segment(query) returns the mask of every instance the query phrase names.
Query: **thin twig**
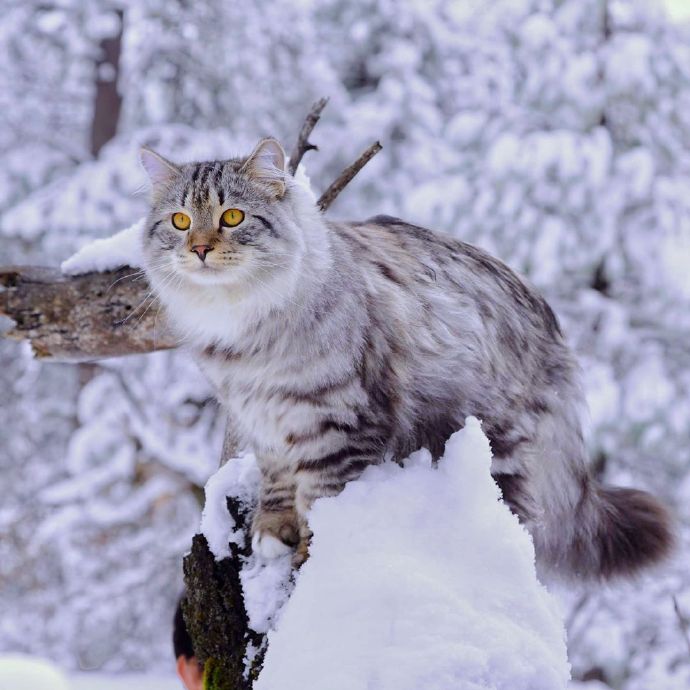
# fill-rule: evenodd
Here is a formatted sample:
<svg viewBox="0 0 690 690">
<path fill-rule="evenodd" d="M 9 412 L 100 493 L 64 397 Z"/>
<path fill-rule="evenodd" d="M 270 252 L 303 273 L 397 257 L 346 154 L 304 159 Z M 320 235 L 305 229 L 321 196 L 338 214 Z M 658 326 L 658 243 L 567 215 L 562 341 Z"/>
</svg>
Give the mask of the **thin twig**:
<svg viewBox="0 0 690 690">
<path fill-rule="evenodd" d="M 686 644 L 688 648 L 688 652 L 690 653 L 690 636 L 687 629 L 687 623 L 684 617 L 681 612 L 675 595 L 672 596 L 674 609 L 676 616 L 678 620 L 680 630 L 685 640 Z"/>
<path fill-rule="evenodd" d="M 325 212 L 344 188 L 355 176 L 382 148 L 381 144 L 377 141 L 365 150 L 359 158 L 354 163 L 344 170 L 319 198 L 317 204 L 321 211 Z"/>
<path fill-rule="evenodd" d="M 572 608 L 568 617 L 566 618 L 565 625 L 566 630 L 570 631 L 574 624 L 577 618 L 588 602 L 590 597 L 590 592 L 586 592 L 578 598 L 576 604 Z"/>
<path fill-rule="evenodd" d="M 237 433 L 236 427 L 231 417 L 227 415 L 222 448 L 219 466 L 222 466 L 232 459 L 236 457 L 239 449 L 240 444 Z"/>
<path fill-rule="evenodd" d="M 318 150 L 317 146 L 313 144 L 308 140 L 315 126 L 319 120 L 322 112 L 328 102 L 328 98 L 324 97 L 314 103 L 310 111 L 306 117 L 294 148 L 290 156 L 289 163 L 289 170 L 290 174 L 294 175 L 300 162 L 307 151 L 314 150 Z"/>
</svg>

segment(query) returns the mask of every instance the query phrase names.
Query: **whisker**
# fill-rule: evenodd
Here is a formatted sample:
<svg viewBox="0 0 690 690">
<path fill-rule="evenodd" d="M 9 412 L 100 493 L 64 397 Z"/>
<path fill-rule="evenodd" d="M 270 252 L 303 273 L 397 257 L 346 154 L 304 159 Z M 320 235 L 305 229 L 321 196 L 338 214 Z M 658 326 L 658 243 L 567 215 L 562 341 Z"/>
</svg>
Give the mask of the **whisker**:
<svg viewBox="0 0 690 690">
<path fill-rule="evenodd" d="M 136 308 L 116 325 L 120 326 L 125 324 L 132 318 L 133 318 L 146 302 L 151 298 L 151 303 L 146 308 L 140 319 L 137 321 L 137 325 L 141 320 L 155 300 L 156 298 L 155 289 L 151 288 Z M 170 272 L 164 276 L 160 287 L 164 287 L 170 284 L 173 278 L 177 277 L 174 269 L 170 269 Z"/>
<path fill-rule="evenodd" d="M 105 294 L 107 295 L 112 288 L 117 284 L 123 280 L 127 278 L 133 278 L 141 276 L 146 272 L 142 270 L 131 273 L 117 279 L 108 287 Z"/>
</svg>

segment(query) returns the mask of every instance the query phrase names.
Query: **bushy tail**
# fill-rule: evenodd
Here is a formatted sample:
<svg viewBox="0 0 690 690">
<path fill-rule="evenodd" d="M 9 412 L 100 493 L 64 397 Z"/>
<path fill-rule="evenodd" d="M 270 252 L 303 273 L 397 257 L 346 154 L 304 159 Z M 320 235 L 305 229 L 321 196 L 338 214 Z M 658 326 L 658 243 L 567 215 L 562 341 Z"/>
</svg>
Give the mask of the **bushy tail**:
<svg viewBox="0 0 690 690">
<path fill-rule="evenodd" d="M 566 514 L 533 532 L 538 559 L 552 571 L 567 577 L 594 579 L 605 579 L 635 575 L 639 571 L 664 559 L 673 550 L 674 537 L 670 515 L 657 499 L 643 491 L 602 486 L 590 478 L 582 483 L 582 492 L 575 506 L 571 505 Z"/>
<path fill-rule="evenodd" d="M 608 579 L 620 576 L 630 576 L 647 567 L 660 561 L 672 551 L 674 539 L 669 513 L 655 497 L 645 492 L 633 489 L 604 487 L 591 480 L 583 485 L 583 492 L 575 512 L 570 542 L 559 555 L 558 569 L 566 568 L 571 575 Z"/>
</svg>

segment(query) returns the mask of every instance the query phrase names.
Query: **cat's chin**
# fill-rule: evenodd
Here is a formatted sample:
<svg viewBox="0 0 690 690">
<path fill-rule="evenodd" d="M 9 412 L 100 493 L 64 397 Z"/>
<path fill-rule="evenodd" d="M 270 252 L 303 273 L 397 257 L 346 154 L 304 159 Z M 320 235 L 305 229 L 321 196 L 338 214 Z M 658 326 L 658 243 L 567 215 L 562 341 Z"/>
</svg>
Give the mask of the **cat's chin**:
<svg viewBox="0 0 690 690">
<path fill-rule="evenodd" d="M 229 285 L 236 282 L 236 277 L 230 272 L 225 270 L 206 267 L 202 269 L 183 271 L 184 277 L 190 282 L 194 284 L 203 286 L 218 285 Z"/>
</svg>

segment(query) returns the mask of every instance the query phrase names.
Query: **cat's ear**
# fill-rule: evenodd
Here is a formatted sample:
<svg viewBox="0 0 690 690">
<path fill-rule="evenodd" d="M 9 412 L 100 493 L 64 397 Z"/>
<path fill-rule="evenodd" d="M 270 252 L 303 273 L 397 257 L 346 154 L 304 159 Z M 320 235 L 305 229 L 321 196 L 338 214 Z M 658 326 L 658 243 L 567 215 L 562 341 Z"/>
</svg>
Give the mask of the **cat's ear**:
<svg viewBox="0 0 690 690">
<path fill-rule="evenodd" d="M 264 138 L 259 142 L 242 167 L 240 172 L 257 181 L 268 186 L 274 191 L 276 198 L 282 198 L 286 189 L 285 179 L 286 171 L 286 155 L 280 143 L 275 138 Z"/>
<path fill-rule="evenodd" d="M 144 146 L 140 151 L 140 159 L 143 166 L 147 173 L 154 188 L 168 184 L 176 177 L 180 174 L 180 169 L 175 165 L 149 148 Z"/>
</svg>

